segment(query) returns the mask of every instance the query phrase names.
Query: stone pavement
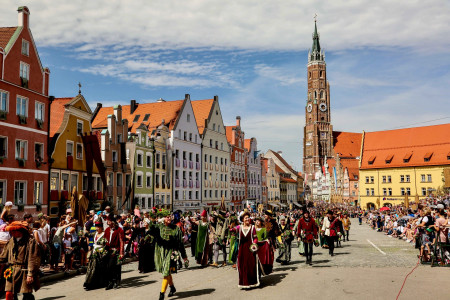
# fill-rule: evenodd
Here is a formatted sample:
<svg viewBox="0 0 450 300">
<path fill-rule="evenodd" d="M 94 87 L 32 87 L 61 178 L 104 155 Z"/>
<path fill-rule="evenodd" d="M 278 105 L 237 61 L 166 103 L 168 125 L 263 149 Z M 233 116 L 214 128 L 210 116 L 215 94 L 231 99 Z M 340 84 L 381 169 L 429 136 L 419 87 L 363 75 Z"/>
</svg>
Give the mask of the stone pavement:
<svg viewBox="0 0 450 300">
<path fill-rule="evenodd" d="M 369 228 L 366 224 L 358 225 L 356 220 L 352 220 L 353 224 L 350 233 L 350 241 L 343 243 L 343 247 L 335 250 L 335 257 L 329 257 L 327 249 L 316 248 L 312 267 L 304 264 L 305 259 L 297 254 L 297 248 L 293 248 L 291 265 L 281 266 L 275 262 L 274 273 L 261 279 L 261 287 L 249 291 L 239 290 L 237 286 L 238 272 L 230 267 L 201 269 L 190 259 L 191 265 L 188 270 L 183 269 L 174 275 L 174 282 L 178 291 L 172 299 L 234 299 L 238 298 L 255 299 L 270 299 L 282 296 L 297 299 L 395 299 L 406 276 L 417 263 L 417 252 L 412 245 L 401 240 L 390 238 Z M 120 289 L 107 291 L 103 289 L 85 292 L 82 287 L 84 276 L 78 276 L 60 281 L 47 283 L 35 294 L 37 299 L 82 299 L 102 297 L 109 300 L 130 298 L 137 299 L 158 299 L 162 279 L 159 273 L 139 274 L 137 270 L 137 263 L 132 263 L 123 266 L 122 284 Z M 446 289 L 439 291 L 438 287 L 447 286 L 449 270 L 445 268 L 432 268 L 428 266 L 419 266 L 409 278 L 399 299 L 450 299 L 450 292 Z"/>
</svg>

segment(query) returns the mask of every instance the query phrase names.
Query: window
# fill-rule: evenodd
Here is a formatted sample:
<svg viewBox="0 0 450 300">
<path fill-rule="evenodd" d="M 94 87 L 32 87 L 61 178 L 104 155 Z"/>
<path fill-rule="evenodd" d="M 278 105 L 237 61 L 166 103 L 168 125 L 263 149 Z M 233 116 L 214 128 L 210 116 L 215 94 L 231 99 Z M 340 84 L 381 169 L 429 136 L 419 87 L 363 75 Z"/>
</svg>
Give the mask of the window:
<svg viewBox="0 0 450 300">
<path fill-rule="evenodd" d="M 404 176 L 405 175 L 400 175 L 400 182 L 405 182 L 404 179 L 405 179 Z"/>
<path fill-rule="evenodd" d="M 432 175 L 430 174 L 427 175 L 428 182 L 432 182 Z"/>
<path fill-rule="evenodd" d="M 61 190 L 64 191 L 68 191 L 69 189 L 69 174 L 63 173 L 62 172 L 61 179 Z"/>
<path fill-rule="evenodd" d="M 66 156 L 73 156 L 73 142 L 71 141 L 67 141 L 66 144 Z"/>
<path fill-rule="evenodd" d="M 391 177 L 392 176 L 388 176 L 387 179 L 388 179 L 388 183 L 391 183 L 392 182 Z"/>
<path fill-rule="evenodd" d="M 16 205 L 22 205 L 26 204 L 26 181 L 17 181 L 15 182 L 14 201 Z"/>
<path fill-rule="evenodd" d="M 374 183 L 374 176 L 371 176 L 370 179 L 370 183 Z"/>
<path fill-rule="evenodd" d="M 406 175 L 405 178 L 406 178 L 406 182 L 410 182 L 410 175 Z"/>
<path fill-rule="evenodd" d="M 114 180 L 113 176 L 114 174 L 110 172 L 109 174 L 108 172 L 107 182 L 107 186 L 113 186 L 113 178 Z"/>
<path fill-rule="evenodd" d="M 404 196 L 405 194 L 405 188 L 401 188 L 401 195 Z"/>
<path fill-rule="evenodd" d="M 383 195 L 386 196 L 387 194 L 387 189 L 385 188 L 383 188 Z"/>
<path fill-rule="evenodd" d="M 44 119 L 45 109 L 45 105 L 43 103 L 37 102 L 35 104 L 35 119 L 38 120 L 43 121 Z"/>
<path fill-rule="evenodd" d="M 187 133 L 188 132 L 184 131 L 184 139 L 186 142 L 187 138 Z"/>
<path fill-rule="evenodd" d="M 216 125 L 217 124 L 213 123 L 213 131 L 217 130 L 216 129 Z"/>
<path fill-rule="evenodd" d="M 5 112 L 9 111 L 8 110 L 8 93 L 4 91 L 0 91 L 0 111 Z"/>
<path fill-rule="evenodd" d="M 385 183 L 386 183 L 386 176 L 382 176 L 382 182 Z"/>
<path fill-rule="evenodd" d="M 76 159 L 81 160 L 83 159 L 83 145 L 81 143 L 77 143 L 76 148 Z"/>
<path fill-rule="evenodd" d="M 29 42 L 25 40 L 22 40 L 22 49 L 21 53 L 24 55 L 29 56 Z"/>
<path fill-rule="evenodd" d="M 407 195 L 411 195 L 411 193 L 410 188 L 406 188 L 406 191 Z"/>
<path fill-rule="evenodd" d="M 130 153 L 129 149 L 126 149 L 126 159 L 129 160 L 130 159 L 129 155 Z"/>
<path fill-rule="evenodd" d="M 18 159 L 22 159 L 26 160 L 27 158 L 27 141 L 20 140 L 16 140 L 16 149 L 15 158 Z"/>
<path fill-rule="evenodd" d="M 392 196 L 392 188 L 388 188 L 388 195 L 391 196 Z"/>
<path fill-rule="evenodd" d="M 28 99 L 20 96 L 17 96 L 17 101 L 16 114 L 22 116 L 28 116 Z"/>
<path fill-rule="evenodd" d="M 42 204 L 43 202 L 43 182 L 34 182 L 34 203 L 37 204 Z"/>
<path fill-rule="evenodd" d="M 187 122 L 190 122 L 190 114 L 187 114 Z"/>
<path fill-rule="evenodd" d="M 7 156 L 7 137 L 0 136 L 0 158 L 6 158 Z"/>
<path fill-rule="evenodd" d="M 57 172 L 53 172 L 51 173 L 50 184 L 50 190 L 58 190 L 59 186 L 59 174 Z"/>
<path fill-rule="evenodd" d="M 118 160 L 117 152 L 118 151 L 112 151 L 112 160 L 113 162 L 117 162 L 118 161 L 117 158 Z"/>
<path fill-rule="evenodd" d="M 76 187 L 78 191 L 78 175 L 76 174 L 72 174 L 71 177 L 71 182 L 70 191 L 73 191 L 73 188 Z"/>
<path fill-rule="evenodd" d="M 146 157 L 146 165 L 149 169 L 150 168 L 152 164 L 150 163 L 152 162 L 151 159 L 151 154 L 147 154 Z"/>
<path fill-rule="evenodd" d="M 82 178 L 82 191 L 87 191 L 88 189 L 88 179 L 87 175 L 84 175 L 83 173 Z"/>
<path fill-rule="evenodd" d="M 0 180 L 0 203 L 3 204 L 5 203 L 7 198 L 6 194 L 6 190 L 7 182 L 6 180 Z"/>
<path fill-rule="evenodd" d="M 141 174 L 137 174 L 137 187 L 138 187 L 142 188 L 143 180 L 142 176 L 143 178 L 143 175 Z"/>
<path fill-rule="evenodd" d="M 151 175 L 152 174 L 148 173 L 146 175 L 146 186 L 147 188 L 151 188 L 152 184 L 151 180 L 152 178 L 151 179 Z"/>
<path fill-rule="evenodd" d="M 192 141 L 192 133 L 189 133 L 189 141 L 193 142 Z"/>
<path fill-rule="evenodd" d="M 370 191 L 367 187 L 366 189 L 366 195 L 369 196 L 370 196 Z"/>
<path fill-rule="evenodd" d="M 136 115 L 134 119 L 133 118 L 133 123 L 135 123 L 139 120 L 140 116 L 141 115 Z"/>
<path fill-rule="evenodd" d="M 117 183 L 116 181 L 117 187 L 121 187 L 123 183 L 123 177 L 122 173 L 117 173 Z"/>
<path fill-rule="evenodd" d="M 426 196 L 427 192 L 426 188 L 424 187 L 422 187 L 422 196 Z"/>
<path fill-rule="evenodd" d="M 143 122 L 149 121 L 148 120 L 150 116 L 150 114 L 145 114 L 144 119 L 143 117 Z"/>
<path fill-rule="evenodd" d="M 426 180 L 425 174 L 422 174 L 421 177 L 421 182 L 425 182 L 426 181 L 425 178 Z"/>
<path fill-rule="evenodd" d="M 29 80 L 29 65 L 23 62 L 20 62 L 20 76 L 22 79 Z"/>
<path fill-rule="evenodd" d="M 367 175 L 365 178 L 365 182 L 368 183 L 369 183 L 369 177 Z"/>
<path fill-rule="evenodd" d="M 39 143 L 35 143 L 35 161 L 38 163 L 42 163 L 44 155 L 44 144 Z"/>
</svg>

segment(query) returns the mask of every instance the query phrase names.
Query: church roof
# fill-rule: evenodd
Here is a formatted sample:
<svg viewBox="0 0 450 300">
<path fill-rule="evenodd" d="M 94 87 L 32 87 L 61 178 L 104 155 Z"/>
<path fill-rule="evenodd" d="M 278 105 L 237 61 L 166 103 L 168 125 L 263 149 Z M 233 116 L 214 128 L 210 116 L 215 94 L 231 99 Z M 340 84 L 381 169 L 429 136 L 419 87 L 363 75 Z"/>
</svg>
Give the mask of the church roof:
<svg viewBox="0 0 450 300">
<path fill-rule="evenodd" d="M 333 131 L 333 147 L 335 155 L 339 155 L 339 157 L 344 158 L 355 158 L 360 156 L 362 136 L 362 133 L 343 132 Z"/>
<path fill-rule="evenodd" d="M 440 165 L 450 165 L 450 124 L 441 124 L 432 126 L 418 127 L 365 133 L 364 140 L 361 164 L 361 169 L 393 168 L 394 167 L 408 167 Z"/>
</svg>

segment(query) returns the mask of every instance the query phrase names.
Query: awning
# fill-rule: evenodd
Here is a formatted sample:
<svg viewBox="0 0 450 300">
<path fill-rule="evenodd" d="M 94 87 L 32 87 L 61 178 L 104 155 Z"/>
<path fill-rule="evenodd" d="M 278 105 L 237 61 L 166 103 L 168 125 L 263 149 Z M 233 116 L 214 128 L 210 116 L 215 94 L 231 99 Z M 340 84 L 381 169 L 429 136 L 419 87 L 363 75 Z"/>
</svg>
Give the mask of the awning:
<svg viewBox="0 0 450 300">
<path fill-rule="evenodd" d="M 280 203 L 278 204 L 282 207 L 286 207 L 288 206 L 282 203 Z"/>
<path fill-rule="evenodd" d="M 273 207 L 278 207 L 280 206 L 276 203 L 270 202 L 267 204 L 270 205 Z"/>
<path fill-rule="evenodd" d="M 302 207 L 302 205 L 301 205 L 297 202 L 293 202 L 293 204 L 299 207 Z"/>
</svg>

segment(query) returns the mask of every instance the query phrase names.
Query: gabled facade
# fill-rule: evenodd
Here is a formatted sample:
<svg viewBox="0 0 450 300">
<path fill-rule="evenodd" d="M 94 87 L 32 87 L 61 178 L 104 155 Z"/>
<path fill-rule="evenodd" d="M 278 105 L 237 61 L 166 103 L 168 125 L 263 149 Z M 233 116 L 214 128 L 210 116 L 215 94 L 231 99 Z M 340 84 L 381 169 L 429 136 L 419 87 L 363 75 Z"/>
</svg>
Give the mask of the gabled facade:
<svg viewBox="0 0 450 300">
<path fill-rule="evenodd" d="M 36 215 L 42 209 L 47 213 L 48 207 L 48 190 L 49 178 L 48 145 L 50 102 L 48 92 L 50 70 L 42 66 L 38 53 L 29 25 L 30 10 L 26 6 L 18 8 L 18 27 L 0 27 L 0 198 L 3 205 L 8 199 L 14 203 L 13 212 L 21 216 L 23 209 Z"/>
<path fill-rule="evenodd" d="M 230 146 L 230 155 L 231 165 L 230 172 L 231 180 L 230 184 L 231 188 L 230 192 L 231 194 L 231 205 L 233 209 L 242 209 L 246 204 L 242 202 L 247 198 L 247 160 L 247 154 L 244 146 L 245 134 L 240 125 L 241 117 L 236 116 L 236 126 L 226 126 L 226 134 L 228 142 Z"/>
<path fill-rule="evenodd" d="M 216 95 L 213 99 L 192 101 L 195 117 L 202 140 L 202 178 L 201 182 L 202 188 L 202 205 L 210 207 L 218 207 L 221 203 L 223 197 L 225 205 L 229 206 L 230 200 L 230 186 L 229 182 L 230 176 L 230 149 L 226 135 L 226 129 L 224 125 L 220 108 L 218 97 Z"/>
<path fill-rule="evenodd" d="M 196 121 L 189 94 L 186 94 L 182 106 L 175 124 L 171 132 L 170 143 L 170 147 L 174 154 L 174 177 L 173 188 L 174 192 L 173 203 L 173 210 L 201 210 L 201 189 L 200 185 L 201 165 L 200 159 L 201 155 L 201 145 L 202 141 L 200 137 Z"/>
<path fill-rule="evenodd" d="M 55 98 L 52 103 L 52 116 L 50 130 L 50 138 L 49 151 L 51 158 L 50 191 L 50 211 L 49 215 L 52 219 L 52 221 L 57 222 L 60 216 L 65 213 L 72 192 L 75 187 L 79 194 L 83 193 L 90 201 L 103 200 L 104 172 L 101 177 L 97 164 L 100 164 L 100 170 L 103 167 L 101 162 L 98 139 L 95 135 L 91 135 L 92 130 L 90 122 L 92 115 L 90 108 L 83 96 L 80 94 L 73 98 Z M 90 171 L 87 170 L 90 165 Z"/>
<path fill-rule="evenodd" d="M 132 183 L 131 199 L 134 199 L 134 204 L 138 204 L 142 210 L 147 210 L 153 208 L 153 190 L 154 186 L 153 182 L 154 172 L 154 144 L 149 135 L 147 127 L 142 123 L 140 126 L 136 128 L 136 133 L 128 133 L 128 138 L 126 144 L 126 155 L 128 164 L 130 165 L 132 177 L 131 183 Z"/>
<path fill-rule="evenodd" d="M 268 199 L 268 195 L 267 176 L 266 178 L 267 170 L 267 159 L 261 156 L 260 158 L 261 166 L 261 193 L 262 205 L 267 208 Z"/>
<path fill-rule="evenodd" d="M 257 142 L 256 138 L 252 137 L 251 139 L 245 139 L 244 144 L 247 154 L 247 191 L 249 200 L 255 201 L 255 204 L 259 204 L 262 202 L 261 179 L 261 156 L 257 148 Z"/>
<path fill-rule="evenodd" d="M 122 108 L 120 104 L 113 107 L 113 114 L 107 115 L 106 127 L 100 127 L 94 128 L 96 134 L 100 135 L 101 145 L 101 157 L 106 170 L 106 179 L 107 185 L 105 191 L 105 198 L 116 210 L 120 212 L 131 209 L 131 204 L 132 179 L 130 167 L 126 158 L 126 140 L 128 136 L 128 120 L 122 118 Z"/>
<path fill-rule="evenodd" d="M 267 187 L 268 205 L 274 208 L 280 207 L 280 176 L 276 169 L 276 165 L 273 159 L 269 157 L 265 157 L 264 160 L 266 161 L 265 168 Z"/>
</svg>

